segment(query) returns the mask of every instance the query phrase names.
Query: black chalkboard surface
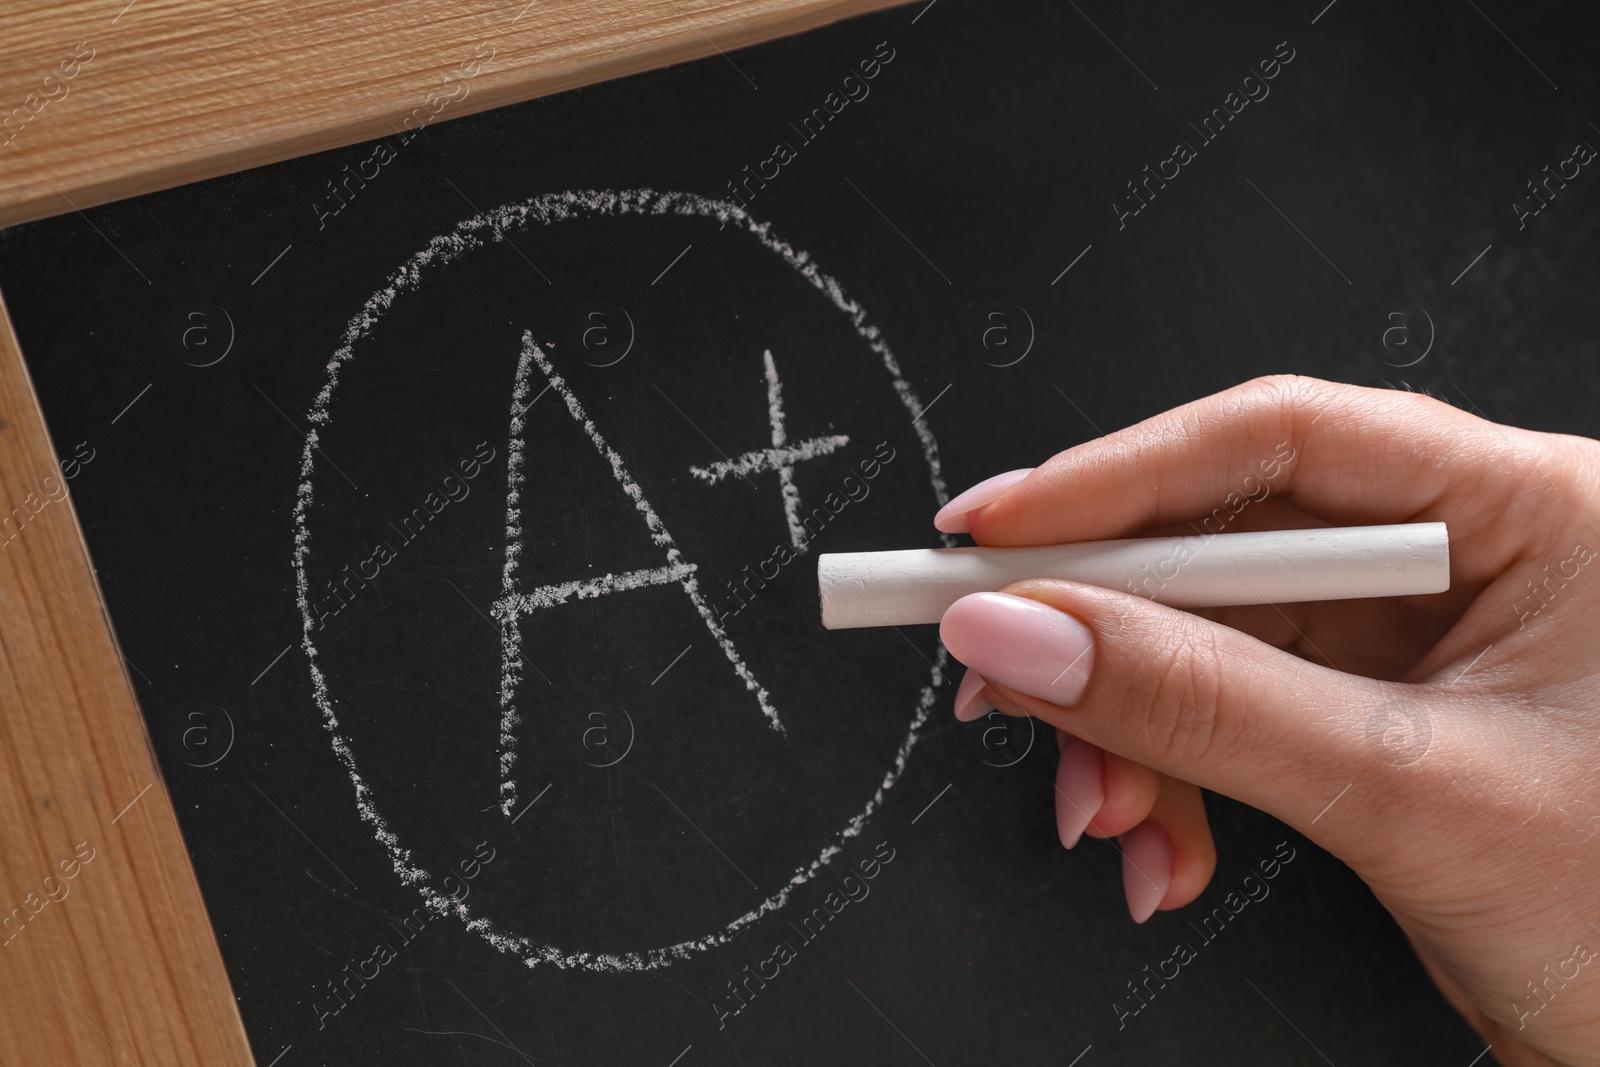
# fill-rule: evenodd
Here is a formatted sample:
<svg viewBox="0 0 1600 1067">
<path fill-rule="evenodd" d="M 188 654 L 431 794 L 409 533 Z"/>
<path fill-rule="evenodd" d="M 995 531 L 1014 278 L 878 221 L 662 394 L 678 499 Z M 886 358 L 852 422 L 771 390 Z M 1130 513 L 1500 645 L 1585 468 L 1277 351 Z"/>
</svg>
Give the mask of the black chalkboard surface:
<svg viewBox="0 0 1600 1067">
<path fill-rule="evenodd" d="M 1053 835 L 1050 733 L 951 720 L 952 665 L 932 627 L 824 632 L 817 619 L 817 552 L 940 545 L 930 516 L 950 492 L 1259 373 L 1285 371 L 1430 392 L 1503 421 L 1580 434 L 1594 428 L 1597 189 L 1576 145 L 1595 146 L 1593 42 L 1577 4 L 1066 4 L 941 0 L 759 47 L 4 232 L 0 275 L 59 453 L 79 461 L 70 484 L 260 1063 L 267 1064 L 854 1064 L 1469 1063 L 1483 1046 L 1433 991 L 1389 918 L 1342 865 L 1267 817 L 1212 797 L 1222 864 L 1201 902 L 1136 927 L 1125 914 L 1116 852 L 1098 841 L 1064 852 Z M 1222 901 L 1274 858 L 1276 877 L 1235 914 Z M 1193 958 L 1159 988 L 1144 981 L 1182 943 Z"/>
</svg>

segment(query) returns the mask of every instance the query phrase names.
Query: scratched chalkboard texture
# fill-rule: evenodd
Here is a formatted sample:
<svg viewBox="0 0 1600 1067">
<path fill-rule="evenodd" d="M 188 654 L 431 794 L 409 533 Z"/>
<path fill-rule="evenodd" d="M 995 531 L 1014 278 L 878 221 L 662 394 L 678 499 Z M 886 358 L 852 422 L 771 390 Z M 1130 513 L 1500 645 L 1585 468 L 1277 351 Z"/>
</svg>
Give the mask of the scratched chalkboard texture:
<svg viewBox="0 0 1600 1067">
<path fill-rule="evenodd" d="M 860 1064 L 1468 1064 L 1482 1046 L 1433 991 L 1389 918 L 1344 866 L 1265 816 L 1212 797 L 1222 864 L 1200 903 L 1137 927 L 1125 915 L 1116 850 L 1098 841 L 1064 852 L 1052 830 L 1053 735 L 951 719 L 952 665 L 931 627 L 823 632 L 814 595 L 817 552 L 940 545 L 929 519 L 948 493 L 1249 377 L 1281 370 L 1431 392 L 1497 420 L 1588 433 L 1599 388 L 1593 39 L 1579 5 L 938 1 L 736 53 L 446 123 L 478 65 L 503 61 L 490 38 L 388 139 L 9 230 L 0 239 L 3 284 L 85 531 L 261 1064 Z"/>
</svg>

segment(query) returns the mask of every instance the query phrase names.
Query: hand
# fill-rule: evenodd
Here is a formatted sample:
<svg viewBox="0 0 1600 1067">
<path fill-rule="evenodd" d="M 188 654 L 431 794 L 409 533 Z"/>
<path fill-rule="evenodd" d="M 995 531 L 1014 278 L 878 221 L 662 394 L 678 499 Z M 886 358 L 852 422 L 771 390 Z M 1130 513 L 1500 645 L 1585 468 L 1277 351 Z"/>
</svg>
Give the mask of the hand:
<svg viewBox="0 0 1600 1067">
<path fill-rule="evenodd" d="M 1255 380 L 1063 452 L 1030 472 L 1015 472 L 951 502 L 937 521 L 986 545 L 1033 545 L 1136 536 L 1428 521 L 1448 523 L 1452 587 L 1440 595 L 1180 611 L 1128 592 L 1039 579 L 957 601 L 940 625 L 945 646 L 971 670 L 957 695 L 957 715 L 974 719 L 991 703 L 1008 714 L 1032 715 L 1056 727 L 1064 740 L 1058 779 L 1058 825 L 1069 848 L 1081 832 L 1120 839 L 1129 905 L 1136 919 L 1192 902 L 1211 878 L 1216 860 L 1199 789 L 1212 789 L 1271 813 L 1352 866 L 1394 916 L 1442 992 L 1508 1064 L 1600 1064 L 1600 559 L 1600 442 L 1497 425 L 1421 395 L 1283 376 Z"/>
</svg>

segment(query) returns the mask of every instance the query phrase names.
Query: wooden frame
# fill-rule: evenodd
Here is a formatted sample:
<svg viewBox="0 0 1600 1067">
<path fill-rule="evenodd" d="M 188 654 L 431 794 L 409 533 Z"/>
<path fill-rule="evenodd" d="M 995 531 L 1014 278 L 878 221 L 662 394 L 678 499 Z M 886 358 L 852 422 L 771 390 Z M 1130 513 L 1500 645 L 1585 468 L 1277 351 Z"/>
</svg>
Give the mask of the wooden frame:
<svg viewBox="0 0 1600 1067">
<path fill-rule="evenodd" d="M 901 1 L 897 0 L 493 0 L 482 8 L 419 19 L 396 3 L 383 7 L 323 0 L 255 0 L 234 4 L 170 0 L 16 0 L 5 13 L 7 65 L 0 77 L 0 227 L 391 133 L 422 107 L 434 122 L 653 67 L 727 51 Z M 0 524 L 17 509 L 26 520 L 0 550 L 0 998 L 0 1046 L 7 1061 L 34 1065 L 149 1064 L 230 1067 L 254 1063 L 186 851 L 14 333 L 0 301 Z M 469 84 L 450 78 L 470 56 L 481 61 Z"/>
</svg>

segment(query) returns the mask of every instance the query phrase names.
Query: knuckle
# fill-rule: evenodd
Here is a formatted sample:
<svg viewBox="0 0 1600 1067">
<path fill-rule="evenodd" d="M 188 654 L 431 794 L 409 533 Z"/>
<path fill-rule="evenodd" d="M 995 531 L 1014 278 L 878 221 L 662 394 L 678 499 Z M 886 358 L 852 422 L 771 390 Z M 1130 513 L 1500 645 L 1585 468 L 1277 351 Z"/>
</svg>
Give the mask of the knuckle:
<svg viewBox="0 0 1600 1067">
<path fill-rule="evenodd" d="M 1147 664 L 1136 671 L 1123 710 L 1131 717 L 1136 743 L 1152 760 L 1175 766 L 1185 766 L 1206 760 L 1218 745 L 1221 686 L 1217 671 L 1218 659 L 1214 639 L 1191 627 L 1179 627 L 1169 634 Z"/>
<path fill-rule="evenodd" d="M 1286 440 L 1298 446 L 1304 435 L 1304 429 L 1316 420 L 1336 399 L 1328 382 L 1308 376 L 1293 374 L 1273 374 L 1254 378 L 1236 387 L 1234 402 L 1220 411 L 1221 421 L 1247 427 L 1251 441 L 1260 447 L 1270 449 L 1278 442 Z"/>
<path fill-rule="evenodd" d="M 1563 434 L 1533 434 L 1527 442 L 1529 451 L 1534 454 L 1529 462 L 1538 479 L 1561 490 L 1568 499 L 1587 505 L 1600 498 L 1600 443 L 1592 439 Z"/>
<path fill-rule="evenodd" d="M 1245 396 L 1265 409 L 1279 414 L 1291 422 L 1296 414 L 1310 410 L 1326 393 L 1327 383 L 1309 376 L 1285 373 L 1258 376 L 1242 385 Z"/>
</svg>

